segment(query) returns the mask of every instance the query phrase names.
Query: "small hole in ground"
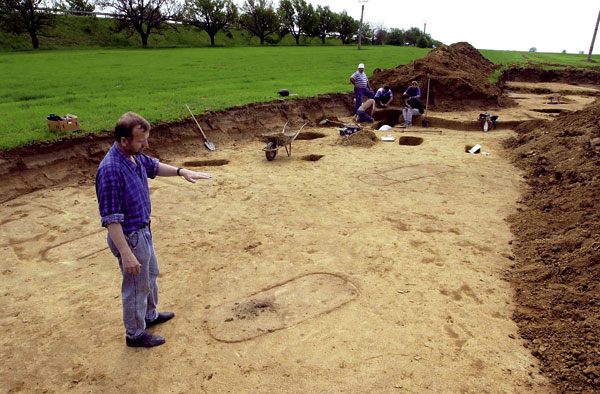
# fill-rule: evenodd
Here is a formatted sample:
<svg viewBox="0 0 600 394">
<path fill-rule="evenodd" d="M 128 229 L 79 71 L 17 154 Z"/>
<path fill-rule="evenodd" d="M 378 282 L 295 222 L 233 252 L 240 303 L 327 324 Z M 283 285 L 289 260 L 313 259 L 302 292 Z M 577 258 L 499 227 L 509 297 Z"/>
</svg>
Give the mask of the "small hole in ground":
<svg viewBox="0 0 600 394">
<path fill-rule="evenodd" d="M 203 160 L 199 161 L 188 161 L 183 163 L 184 166 L 194 167 L 213 166 L 220 166 L 228 164 L 230 162 L 227 160 Z"/>
<path fill-rule="evenodd" d="M 419 145 L 423 143 L 423 138 L 417 137 L 404 136 L 399 138 L 399 145 L 415 146 Z"/>
<path fill-rule="evenodd" d="M 311 161 L 316 161 L 320 160 L 323 156 L 324 155 L 318 155 L 310 154 L 312 155 L 307 155 L 302 157 L 302 160 Z"/>
<path fill-rule="evenodd" d="M 321 133 L 313 132 L 302 132 L 295 138 L 298 140 L 311 140 L 315 139 L 322 138 L 326 137 L 326 135 Z"/>
<path fill-rule="evenodd" d="M 559 108 L 545 108 L 543 109 L 533 109 L 533 111 L 543 113 L 561 113 L 563 110 Z"/>
</svg>

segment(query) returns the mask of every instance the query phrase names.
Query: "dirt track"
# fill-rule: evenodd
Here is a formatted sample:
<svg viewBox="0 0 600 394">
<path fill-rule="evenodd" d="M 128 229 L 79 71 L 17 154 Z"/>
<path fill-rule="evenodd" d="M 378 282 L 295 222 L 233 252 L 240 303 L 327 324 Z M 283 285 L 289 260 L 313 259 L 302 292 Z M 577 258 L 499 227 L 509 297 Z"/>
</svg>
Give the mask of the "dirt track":
<svg viewBox="0 0 600 394">
<path fill-rule="evenodd" d="M 291 158 L 282 149 L 274 162 L 266 162 L 258 134 L 279 128 L 288 117 L 296 128 L 307 119 L 317 126 L 319 119 L 339 117 L 345 122 L 352 103 L 340 96 L 242 107 L 202 117 L 201 123 L 219 150 L 209 153 L 191 122 L 153 126 L 149 153 L 168 163 L 212 172 L 214 178 L 192 186 L 175 177 L 151 180 L 153 234 L 160 263 L 160 309 L 176 311 L 175 320 L 150 330 L 166 337 L 168 343 L 153 350 L 125 347 L 120 304 L 120 273 L 100 227 L 93 185 L 94 170 L 111 142 L 109 133 L 9 152 L 0 158 L 0 283 L 3 300 L 0 383 L 1 392 L 239 392 L 514 393 L 593 392 L 598 383 L 595 300 L 583 292 L 595 292 L 597 251 L 595 223 L 588 220 L 581 230 L 572 221 L 586 214 L 559 219 L 562 213 L 581 208 L 594 212 L 595 191 L 594 162 L 578 157 L 580 151 L 595 154 L 593 142 L 599 105 L 593 104 L 590 117 L 566 113 L 588 107 L 595 100 L 585 91 L 554 83 L 540 87 L 511 84 L 514 106 L 429 113 L 432 125 L 428 130 L 363 131 L 343 145 L 334 127 L 312 126 L 294 144 Z M 485 133 L 477 131 L 476 115 L 484 109 L 500 115 L 500 129 Z M 550 91 L 562 92 L 564 103 L 559 106 L 545 104 Z M 378 123 L 388 122 L 401 108 L 379 112 Z M 478 142 L 489 155 L 465 153 L 465 148 Z M 394 142 L 379 141 L 387 133 L 396 137 Z M 407 146 L 398 144 L 400 137 L 411 137 Z M 523 120 L 535 120 L 516 129 L 510 129 Z M 545 261 L 564 253 L 545 268 Z M 556 273 L 558 282 L 546 284 Z"/>
</svg>

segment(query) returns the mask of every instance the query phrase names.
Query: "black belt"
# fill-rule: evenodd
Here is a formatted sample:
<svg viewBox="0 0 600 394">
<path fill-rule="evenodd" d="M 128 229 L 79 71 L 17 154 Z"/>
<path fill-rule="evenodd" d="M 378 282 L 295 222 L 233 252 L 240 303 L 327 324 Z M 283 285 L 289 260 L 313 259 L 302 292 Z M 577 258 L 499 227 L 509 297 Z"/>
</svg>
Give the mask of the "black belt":
<svg viewBox="0 0 600 394">
<path fill-rule="evenodd" d="M 150 228 L 151 221 L 147 222 L 149 223 L 144 223 L 140 226 L 138 230 L 146 228 Z"/>
</svg>

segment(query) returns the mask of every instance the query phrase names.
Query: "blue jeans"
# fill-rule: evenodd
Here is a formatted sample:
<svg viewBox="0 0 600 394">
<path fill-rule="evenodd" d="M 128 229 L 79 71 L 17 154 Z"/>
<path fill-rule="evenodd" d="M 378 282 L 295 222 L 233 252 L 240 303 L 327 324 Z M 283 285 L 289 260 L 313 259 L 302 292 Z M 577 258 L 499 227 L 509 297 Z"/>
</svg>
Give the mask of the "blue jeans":
<svg viewBox="0 0 600 394">
<path fill-rule="evenodd" d="M 358 116 L 358 121 L 361 123 L 372 123 L 374 120 L 369 114 L 364 111 L 360 110 L 357 110 L 356 113 Z"/>
<path fill-rule="evenodd" d="M 374 97 L 374 93 L 367 88 L 362 88 L 354 87 L 355 103 L 355 113 L 362 104 L 363 96 L 367 96 L 368 98 L 372 98 Z"/>
<path fill-rule="evenodd" d="M 158 262 L 155 254 L 151 232 L 148 226 L 135 231 L 124 234 L 128 244 L 141 266 L 140 273 L 136 275 L 124 273 L 121 257 L 116 247 L 109 236 L 107 238 L 109 246 L 112 252 L 118 259 L 120 268 L 123 276 L 121 292 L 123 311 L 123 319 L 127 338 L 134 339 L 142 335 L 146 327 L 146 321 L 155 320 L 158 316 L 156 309 L 158 301 L 158 285 L 157 278 L 159 274 Z"/>
</svg>

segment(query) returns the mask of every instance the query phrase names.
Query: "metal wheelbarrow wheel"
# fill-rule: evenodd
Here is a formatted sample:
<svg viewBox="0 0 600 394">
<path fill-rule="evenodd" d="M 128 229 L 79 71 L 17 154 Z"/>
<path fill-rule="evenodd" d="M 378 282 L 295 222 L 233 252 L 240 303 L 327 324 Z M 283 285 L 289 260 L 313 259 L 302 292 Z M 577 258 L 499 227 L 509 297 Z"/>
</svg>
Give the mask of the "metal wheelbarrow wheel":
<svg viewBox="0 0 600 394">
<path fill-rule="evenodd" d="M 266 160 L 270 161 L 274 160 L 277 154 L 277 144 L 273 141 L 271 141 L 267 143 L 265 150 Z"/>
</svg>

